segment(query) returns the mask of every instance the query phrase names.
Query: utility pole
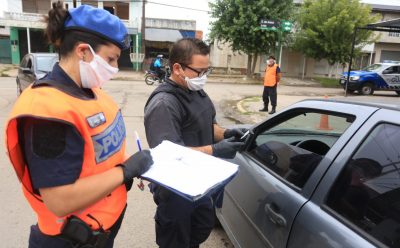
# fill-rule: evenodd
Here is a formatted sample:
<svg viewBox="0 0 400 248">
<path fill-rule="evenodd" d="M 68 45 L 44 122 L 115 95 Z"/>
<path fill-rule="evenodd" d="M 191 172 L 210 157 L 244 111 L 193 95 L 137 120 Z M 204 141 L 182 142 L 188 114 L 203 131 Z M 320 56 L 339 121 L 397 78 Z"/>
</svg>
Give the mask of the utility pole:
<svg viewBox="0 0 400 248">
<path fill-rule="evenodd" d="M 142 0 L 142 13 L 141 30 L 141 53 L 145 54 L 145 8 L 146 0 Z"/>
</svg>

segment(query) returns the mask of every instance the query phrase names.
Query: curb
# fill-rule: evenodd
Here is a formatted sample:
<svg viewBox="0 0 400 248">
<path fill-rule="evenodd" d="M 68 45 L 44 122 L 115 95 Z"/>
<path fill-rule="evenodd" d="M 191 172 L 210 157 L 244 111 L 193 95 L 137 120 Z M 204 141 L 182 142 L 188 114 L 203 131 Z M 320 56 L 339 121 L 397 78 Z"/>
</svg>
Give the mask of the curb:
<svg viewBox="0 0 400 248">
<path fill-rule="evenodd" d="M 227 79 L 220 79 L 208 78 L 207 84 L 208 83 L 216 83 L 227 84 L 246 85 L 257 85 L 262 86 L 262 82 L 251 81 L 247 81 L 243 82 L 241 80 L 239 81 L 224 81 Z M 306 83 L 302 84 L 286 83 L 281 83 L 279 84 L 283 86 L 302 87 L 312 87 L 325 88 L 320 85 L 316 84 L 310 84 Z M 112 79 L 110 80 L 129 81 L 144 81 L 144 77 L 142 78 L 120 76 Z M 232 80 L 237 79 L 236 77 Z"/>
</svg>

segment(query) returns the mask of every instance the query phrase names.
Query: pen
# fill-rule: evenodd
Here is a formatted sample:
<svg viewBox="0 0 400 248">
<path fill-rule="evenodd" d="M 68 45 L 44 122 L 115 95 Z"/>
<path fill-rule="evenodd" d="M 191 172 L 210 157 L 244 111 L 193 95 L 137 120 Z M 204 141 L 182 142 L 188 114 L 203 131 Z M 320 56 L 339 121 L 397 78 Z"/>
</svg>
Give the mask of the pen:
<svg viewBox="0 0 400 248">
<path fill-rule="evenodd" d="M 135 131 L 136 141 L 137 146 L 139 151 L 143 151 L 142 150 L 140 139 L 137 131 Z M 144 190 L 145 187 L 142 179 L 140 179 L 140 183 L 136 185 L 138 186 L 138 187 L 141 191 L 145 191 Z"/>
<path fill-rule="evenodd" d="M 135 131 L 136 141 L 138 148 L 139 151 L 143 151 L 142 150 L 140 139 L 137 131 Z"/>
<path fill-rule="evenodd" d="M 244 135 L 239 139 L 242 140 L 248 135 L 249 135 L 250 131 L 251 130 L 247 130 L 244 134 Z"/>
</svg>

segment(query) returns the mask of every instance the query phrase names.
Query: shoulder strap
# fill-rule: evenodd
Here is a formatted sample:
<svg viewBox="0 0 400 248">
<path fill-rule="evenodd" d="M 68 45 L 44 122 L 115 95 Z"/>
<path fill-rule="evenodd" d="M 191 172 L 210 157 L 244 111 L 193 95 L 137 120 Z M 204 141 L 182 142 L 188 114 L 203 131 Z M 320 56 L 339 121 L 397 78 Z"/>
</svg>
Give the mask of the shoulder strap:
<svg viewBox="0 0 400 248">
<path fill-rule="evenodd" d="M 165 82 L 156 88 L 156 90 L 154 90 L 148 99 L 145 105 L 146 108 L 147 106 L 154 96 L 158 94 L 159 93 L 163 92 L 174 95 L 179 102 L 180 102 L 183 107 L 185 107 L 185 105 L 183 101 L 190 102 L 190 98 L 185 94 L 184 94 L 183 90 L 179 88 L 180 87 L 167 82 Z"/>
</svg>

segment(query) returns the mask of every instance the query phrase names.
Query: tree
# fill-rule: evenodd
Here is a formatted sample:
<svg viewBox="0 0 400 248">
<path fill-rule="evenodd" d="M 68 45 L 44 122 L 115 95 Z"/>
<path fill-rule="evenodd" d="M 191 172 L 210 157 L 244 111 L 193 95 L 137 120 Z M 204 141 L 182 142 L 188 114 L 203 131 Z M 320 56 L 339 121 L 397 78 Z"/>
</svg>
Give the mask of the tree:
<svg viewBox="0 0 400 248">
<path fill-rule="evenodd" d="M 379 15 L 371 15 L 371 8 L 367 5 L 362 4 L 357 0 L 306 0 L 301 8 L 297 19 L 298 29 L 296 33 L 294 48 L 302 52 L 307 56 L 317 60 L 326 59 L 330 65 L 329 76 L 332 77 L 332 68 L 335 63 L 339 63 L 344 66 L 349 61 L 355 27 L 363 27 L 370 23 L 374 23 L 379 19 Z M 375 41 L 377 37 L 371 31 L 363 30 L 358 30 L 355 42 L 356 53 L 360 52 L 362 47 Z"/>
<path fill-rule="evenodd" d="M 211 30 L 209 38 L 212 41 L 217 40 L 229 43 L 233 51 L 244 52 L 248 54 L 247 71 L 247 76 L 250 77 L 254 73 L 256 61 L 259 54 L 264 54 L 275 48 L 276 41 L 278 40 L 278 33 L 273 31 L 260 30 L 260 22 L 262 19 L 277 20 L 288 20 L 290 16 L 293 5 L 292 0 L 217 0 L 213 3 L 210 3 L 211 15 L 216 20 L 211 22 Z"/>
</svg>

